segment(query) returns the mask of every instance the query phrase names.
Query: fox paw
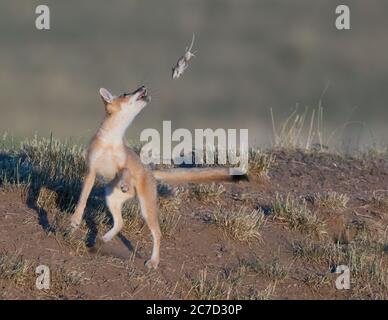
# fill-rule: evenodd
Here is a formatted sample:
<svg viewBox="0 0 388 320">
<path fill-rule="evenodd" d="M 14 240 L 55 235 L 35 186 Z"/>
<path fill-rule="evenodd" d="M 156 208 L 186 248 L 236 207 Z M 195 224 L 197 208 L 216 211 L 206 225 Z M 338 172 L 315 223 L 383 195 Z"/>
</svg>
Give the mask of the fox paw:
<svg viewBox="0 0 388 320">
<path fill-rule="evenodd" d="M 112 240 L 112 236 L 111 235 L 107 233 L 108 234 L 106 234 L 102 237 L 102 241 L 105 243 L 110 241 Z"/>
<path fill-rule="evenodd" d="M 150 259 L 145 262 L 145 266 L 149 269 L 156 269 L 158 268 L 159 260 L 154 259 Z"/>
<path fill-rule="evenodd" d="M 80 227 L 81 221 L 78 220 L 80 219 L 72 217 L 71 219 L 70 226 L 73 231 L 77 230 Z"/>
</svg>

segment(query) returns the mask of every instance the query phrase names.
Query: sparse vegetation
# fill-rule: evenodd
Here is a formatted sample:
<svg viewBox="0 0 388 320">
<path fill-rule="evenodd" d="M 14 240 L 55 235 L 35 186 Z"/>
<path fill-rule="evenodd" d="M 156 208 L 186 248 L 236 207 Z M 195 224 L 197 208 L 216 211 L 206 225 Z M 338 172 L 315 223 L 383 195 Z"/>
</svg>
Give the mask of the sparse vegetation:
<svg viewBox="0 0 388 320">
<path fill-rule="evenodd" d="M 228 300 L 231 298 L 232 286 L 225 281 L 218 273 L 213 280 L 209 278 L 207 268 L 199 271 L 198 275 L 199 276 L 192 280 L 191 287 L 189 290 L 189 297 L 200 300 Z"/>
<path fill-rule="evenodd" d="M 271 153 L 270 152 L 266 153 L 262 152 L 263 151 L 251 149 L 250 151 L 249 162 L 249 172 L 250 176 L 252 174 L 260 178 L 268 178 L 268 174 L 270 169 L 275 163 L 275 156 Z"/>
<path fill-rule="evenodd" d="M 51 271 L 50 278 L 50 288 L 40 291 L 39 294 L 48 298 L 57 299 L 65 299 L 74 298 L 79 299 L 83 297 L 77 292 L 77 288 L 82 284 L 88 280 L 85 276 L 85 271 L 79 271 L 74 269 L 70 271 L 62 266 L 58 267 Z"/>
<path fill-rule="evenodd" d="M 376 207 L 385 212 L 388 212 L 388 190 L 382 190 L 380 191 L 374 191 L 373 194 L 370 198 L 369 203 Z"/>
<path fill-rule="evenodd" d="M 67 225 L 65 226 L 55 230 L 53 235 L 52 235 L 56 240 L 60 247 L 64 248 L 62 249 L 67 249 L 74 254 L 78 256 L 83 256 L 87 255 L 87 248 L 85 244 L 85 236 L 78 236 L 77 234 L 73 234 L 69 232 L 68 233 L 68 229 Z"/>
<path fill-rule="evenodd" d="M 78 198 L 82 182 L 81 178 L 85 170 L 84 160 L 82 154 L 82 148 L 67 142 L 62 142 L 52 137 L 49 139 L 35 137 L 31 140 L 26 140 L 21 143 L 19 147 L 8 149 L 7 156 L 0 158 L 0 184 L 8 183 L 28 185 L 28 201 L 36 202 L 42 187 L 48 190 L 54 191 L 58 193 L 57 204 L 62 211 L 72 211 Z M 48 192 L 41 194 L 39 200 L 41 203 L 46 201 L 45 196 L 50 194 Z"/>
<path fill-rule="evenodd" d="M 312 272 L 309 273 L 304 276 L 303 281 L 303 282 L 310 287 L 314 289 L 320 289 L 321 287 L 330 285 L 332 282 L 330 278 L 328 273 Z"/>
<path fill-rule="evenodd" d="M 85 280 L 84 276 L 84 272 L 75 270 L 69 271 L 62 267 L 61 267 L 53 273 L 53 282 L 59 284 L 59 286 L 65 290 L 70 287 L 77 286 L 81 284 Z"/>
<path fill-rule="evenodd" d="M 22 284 L 26 280 L 28 272 L 30 267 L 30 263 L 26 260 L 17 252 L 13 253 L 3 251 L 0 254 L 0 279 L 10 280 L 14 283 L 18 285 Z"/>
<path fill-rule="evenodd" d="M 180 213 L 175 211 L 173 212 L 161 211 L 159 217 L 161 231 L 164 236 L 172 237 L 175 233 L 179 224 L 181 218 L 181 214 Z"/>
<path fill-rule="evenodd" d="M 58 200 L 58 195 L 56 191 L 51 190 L 46 187 L 42 187 L 39 191 L 36 201 L 36 203 L 38 207 L 47 211 L 53 211 L 58 210 L 57 202 Z"/>
<path fill-rule="evenodd" d="M 21 144 L 1 142 L 0 171 L 0 194 L 6 203 L 10 195 L 9 206 L 0 206 L 3 232 L 11 225 L 20 233 L 30 229 L 31 235 L 12 238 L 19 245 L 25 241 L 37 241 L 42 250 L 51 250 L 56 263 L 64 263 L 63 268 L 53 268 L 53 287 L 47 292 L 34 292 L 35 276 L 31 267 L 36 261 L 25 260 L 22 255 L 23 251 L 12 253 L 8 238 L 2 239 L 8 251 L 0 254 L 0 280 L 6 289 L 1 298 L 18 297 L 17 290 L 28 292 L 26 296 L 62 299 L 89 298 L 86 287 L 95 285 L 89 279 L 99 279 L 98 286 L 121 287 L 119 298 L 156 297 L 206 299 L 269 299 L 288 295 L 287 288 L 291 285 L 293 290 L 307 290 L 315 297 L 321 297 L 323 287 L 325 294 L 333 291 L 335 275 L 330 274 L 336 266 L 343 264 L 350 266 L 352 290 L 343 297 L 362 299 L 386 299 L 388 281 L 386 272 L 388 268 L 385 214 L 388 206 L 385 177 L 377 166 L 379 162 L 368 163 L 368 159 L 359 160 L 322 153 L 314 153 L 288 149 L 250 152 L 250 174 L 261 178 L 271 175 L 271 181 L 263 187 L 254 179 L 248 184 L 215 183 L 174 186 L 160 184 L 159 216 L 166 259 L 162 254 L 161 265 L 176 270 L 179 275 L 166 279 L 162 273 L 144 271 L 143 264 L 149 249 L 149 238 L 143 230 L 145 226 L 136 198 L 128 202 L 123 207 L 124 226 L 122 235 L 102 249 L 98 242 L 97 251 L 90 250 L 98 237 L 112 226 L 112 218 L 105 204 L 101 187 L 98 183 L 89 200 L 82 229 L 73 234 L 68 231 L 69 218 L 79 194 L 84 169 L 81 148 L 53 139 L 34 139 Z M 376 181 L 380 181 L 369 190 L 375 190 L 366 200 L 364 194 L 352 194 L 345 180 L 334 186 L 336 191 L 321 192 L 303 185 L 304 175 L 309 176 L 322 161 L 322 170 L 335 163 L 330 169 L 340 172 L 344 166 L 353 178 L 368 172 L 375 180 L 360 181 L 364 189 Z M 184 261 L 192 257 L 199 261 L 198 268 L 177 267 L 171 248 L 185 254 Z M 333 234 L 330 211 L 341 212 L 341 230 Z M 282 250 L 274 258 L 273 251 L 292 242 L 292 251 Z M 195 239 L 186 239 L 186 228 Z M 337 183 L 329 174 L 327 184 Z M 294 173 L 297 178 L 296 183 L 289 183 Z M 98 293 L 94 295 L 104 299 L 111 298 Z M 310 150 L 315 150 L 314 144 L 309 142 Z M 119 247 L 117 254 L 109 249 Z M 299 147 L 307 142 L 299 139 Z M 352 210 L 347 209 L 352 198 Z M 20 212 L 15 212 L 18 206 L 23 206 Z M 184 249 L 179 245 L 184 238 Z M 105 278 L 105 271 L 112 272 Z M 306 194 L 312 194 L 312 198 L 306 198 Z M 284 230 L 283 225 L 288 226 L 290 230 Z M 198 236 L 191 230 L 198 230 Z"/>
<path fill-rule="evenodd" d="M 258 274 L 266 277 L 273 281 L 281 281 L 285 279 L 288 275 L 288 268 L 284 267 L 279 261 L 279 259 L 275 258 L 272 259 L 268 262 L 263 262 L 260 258 L 256 258 L 249 260 L 244 259 L 240 260 L 240 266 L 241 266 L 247 269 L 247 271 L 251 271 Z"/>
<path fill-rule="evenodd" d="M 261 290 L 256 289 L 258 288 L 252 287 L 251 286 L 250 293 L 246 298 L 249 300 L 270 300 L 275 293 L 277 285 L 277 283 L 275 280 L 274 282 L 270 282 L 265 289 Z"/>
<path fill-rule="evenodd" d="M 29 184 L 22 183 L 20 184 L 9 183 L 5 180 L 4 182 L 3 180 L 3 184 L 0 184 L 1 188 L 0 190 L 10 193 L 17 194 L 22 202 L 24 202 L 24 203 L 28 201 L 29 190 L 30 188 Z"/>
<path fill-rule="evenodd" d="M 384 250 L 385 243 L 375 239 L 366 233 L 361 233 L 358 237 L 348 244 L 330 243 L 314 243 L 310 241 L 299 242 L 293 245 L 294 253 L 295 257 L 301 258 L 308 261 L 325 266 L 330 269 L 340 265 L 345 265 L 350 268 L 351 276 L 351 284 L 355 293 L 363 290 L 367 287 L 370 289 L 368 294 L 371 298 L 385 296 L 388 289 L 388 276 L 387 272 L 388 264 L 388 260 Z"/>
<path fill-rule="evenodd" d="M 314 262 L 318 263 L 323 262 L 327 263 L 327 265 L 334 265 L 338 264 L 341 259 L 341 246 L 337 243 L 315 243 L 310 240 L 307 240 L 303 242 L 295 242 L 293 245 L 293 250 L 294 256 L 300 258 Z"/>
<path fill-rule="evenodd" d="M 297 109 L 290 114 L 290 116 L 277 127 L 275 121 L 273 113 L 271 108 L 271 115 L 273 130 L 274 142 L 274 146 L 278 148 L 289 149 L 300 149 L 308 151 L 312 150 L 317 151 L 321 151 L 327 148 L 324 144 L 323 112 L 321 101 L 317 109 L 313 109 L 310 118 L 309 123 L 307 123 L 309 114 L 309 110 L 306 108 L 303 112 L 299 112 Z M 314 143 L 314 139 L 317 139 L 317 143 Z"/>
<path fill-rule="evenodd" d="M 273 209 L 274 215 L 276 220 L 287 223 L 291 229 L 296 229 L 302 232 L 307 233 L 313 233 L 317 235 L 322 235 L 325 231 L 325 223 L 315 214 L 311 212 L 306 203 L 305 199 L 296 199 L 289 194 L 287 194 L 285 198 L 278 194 L 276 194 L 275 201 L 273 205 Z"/>
<path fill-rule="evenodd" d="M 223 193 L 225 192 L 225 187 L 221 184 L 213 183 L 209 183 L 211 184 L 195 184 L 191 185 L 191 191 L 193 195 L 197 200 L 206 202 L 207 201 L 218 201 Z"/>
<path fill-rule="evenodd" d="M 328 191 L 330 192 L 319 193 L 315 194 L 313 198 L 314 200 L 314 204 L 318 206 L 318 207 L 322 207 L 328 210 L 338 210 L 345 209 L 349 200 L 350 200 L 348 196 L 346 194 L 342 194 L 334 191 Z"/>
<path fill-rule="evenodd" d="M 257 210 L 252 210 L 244 206 L 229 208 L 222 207 L 218 207 L 217 211 L 216 211 L 214 220 L 216 225 L 223 230 L 231 237 L 240 241 L 246 241 L 259 240 L 261 239 L 260 230 L 264 223 L 265 219 L 264 214 L 261 209 Z"/>
<path fill-rule="evenodd" d="M 124 204 L 122 211 L 123 218 L 124 222 L 123 231 L 128 234 L 135 234 L 140 232 L 144 224 L 141 215 L 140 208 L 136 200 L 130 200 Z M 100 214 L 98 220 L 100 225 L 102 224 L 106 224 L 107 217 L 110 215 L 105 212 Z"/>
<path fill-rule="evenodd" d="M 160 227 L 163 235 L 170 237 L 174 235 L 176 231 L 181 218 L 180 208 L 182 202 L 182 198 L 180 193 L 176 193 L 173 197 L 165 198 L 160 198 L 159 203 L 159 217 Z"/>
</svg>

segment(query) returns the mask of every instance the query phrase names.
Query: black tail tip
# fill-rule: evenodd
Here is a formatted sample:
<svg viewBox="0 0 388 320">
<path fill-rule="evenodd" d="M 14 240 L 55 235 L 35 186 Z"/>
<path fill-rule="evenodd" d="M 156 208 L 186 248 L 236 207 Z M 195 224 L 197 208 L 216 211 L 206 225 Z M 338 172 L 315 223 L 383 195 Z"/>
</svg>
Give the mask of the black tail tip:
<svg viewBox="0 0 388 320">
<path fill-rule="evenodd" d="M 249 181 L 249 178 L 247 174 L 244 174 L 240 175 L 232 175 L 231 177 L 233 182 L 244 181 Z"/>
</svg>

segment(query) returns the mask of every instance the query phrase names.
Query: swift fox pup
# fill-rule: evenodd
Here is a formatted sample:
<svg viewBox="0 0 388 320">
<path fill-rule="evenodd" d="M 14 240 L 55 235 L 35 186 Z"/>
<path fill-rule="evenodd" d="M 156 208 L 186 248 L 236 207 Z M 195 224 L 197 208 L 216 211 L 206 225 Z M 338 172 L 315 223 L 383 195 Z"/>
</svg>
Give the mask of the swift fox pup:
<svg viewBox="0 0 388 320">
<path fill-rule="evenodd" d="M 81 194 L 71 221 L 72 228 L 76 229 L 80 226 L 87 201 L 97 176 L 102 177 L 107 183 L 105 189 L 106 203 L 113 217 L 113 227 L 101 238 L 105 242 L 109 241 L 123 228 L 123 221 L 121 211 L 124 202 L 136 195 L 139 201 L 142 215 L 151 232 L 153 242 L 152 257 L 145 263 L 148 268 L 157 268 L 160 258 L 160 245 L 161 233 L 158 218 L 157 195 L 157 186 L 156 179 L 168 182 L 176 182 L 187 181 L 196 182 L 234 179 L 227 168 L 202 169 L 198 168 L 188 169 L 175 169 L 160 171 L 152 171 L 147 167 L 143 165 L 138 155 L 127 146 L 124 140 L 125 132 L 136 116 L 147 104 L 151 100 L 144 85 L 132 93 L 124 93 L 118 96 L 112 95 L 108 90 L 101 88 L 99 92 L 105 107 L 106 115 L 96 134 L 92 138 L 86 153 L 87 172 L 84 180 Z"/>
</svg>

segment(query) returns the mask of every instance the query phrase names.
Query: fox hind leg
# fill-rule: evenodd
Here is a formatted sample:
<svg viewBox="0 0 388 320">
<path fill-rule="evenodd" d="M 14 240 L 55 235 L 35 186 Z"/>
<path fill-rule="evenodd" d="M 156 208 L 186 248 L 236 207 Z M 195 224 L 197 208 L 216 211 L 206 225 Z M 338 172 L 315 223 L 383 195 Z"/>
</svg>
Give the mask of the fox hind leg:
<svg viewBox="0 0 388 320">
<path fill-rule="evenodd" d="M 140 204 L 142 215 L 149 228 L 150 229 L 153 241 L 153 246 L 151 258 L 144 264 L 149 268 L 153 268 L 156 269 L 158 266 L 160 258 L 160 244 L 161 234 L 158 217 L 157 198 L 157 189 L 156 182 L 151 173 L 147 172 L 145 177 L 140 181 L 136 187 L 137 194 Z"/>
</svg>

